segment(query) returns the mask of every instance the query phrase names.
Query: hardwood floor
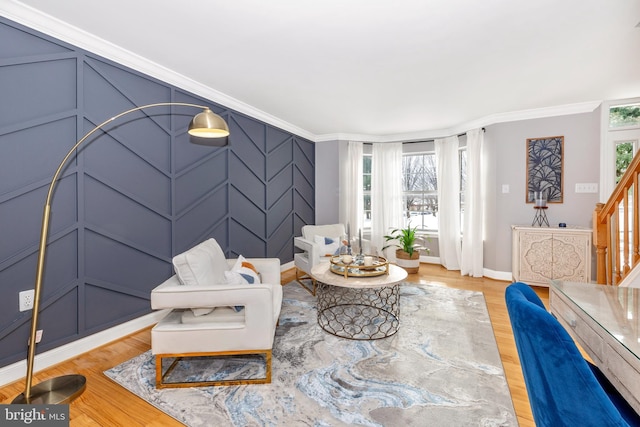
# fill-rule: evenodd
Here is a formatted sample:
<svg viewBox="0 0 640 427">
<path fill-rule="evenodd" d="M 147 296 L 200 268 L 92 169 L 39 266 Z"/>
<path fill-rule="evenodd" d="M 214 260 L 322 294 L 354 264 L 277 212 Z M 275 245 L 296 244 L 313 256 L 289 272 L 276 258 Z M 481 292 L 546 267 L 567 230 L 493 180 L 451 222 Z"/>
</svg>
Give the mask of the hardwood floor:
<svg viewBox="0 0 640 427">
<path fill-rule="evenodd" d="M 73 373 L 84 374 L 87 378 L 87 387 L 84 393 L 70 405 L 71 426 L 177 426 L 181 424 L 114 383 L 103 375 L 103 371 L 142 353 L 150 348 L 150 327 L 58 365 L 37 373 L 34 377 L 34 384 L 52 377 Z M 483 278 L 472 278 L 461 276 L 458 271 L 450 272 L 438 265 L 421 264 L 420 273 L 409 275 L 408 281 L 483 292 L 488 309 L 519 424 L 523 427 L 535 427 L 532 416 L 504 299 L 504 290 L 509 283 Z M 0 402 L 9 403 L 24 390 L 24 380 L 0 388 Z M 295 279 L 294 269 L 282 273 L 282 282 L 287 283 Z M 544 302 L 548 307 L 548 288 L 535 288 Z"/>
</svg>

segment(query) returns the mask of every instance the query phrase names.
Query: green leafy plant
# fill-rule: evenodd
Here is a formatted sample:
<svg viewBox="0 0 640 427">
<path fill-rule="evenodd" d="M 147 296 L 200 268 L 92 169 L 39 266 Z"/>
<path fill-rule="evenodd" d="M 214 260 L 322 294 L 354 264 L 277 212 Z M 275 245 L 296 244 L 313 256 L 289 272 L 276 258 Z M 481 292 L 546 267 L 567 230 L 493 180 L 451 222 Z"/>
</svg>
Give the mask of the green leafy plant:
<svg viewBox="0 0 640 427">
<path fill-rule="evenodd" d="M 406 228 L 400 229 L 393 229 L 389 235 L 385 235 L 384 238 L 386 242 L 394 242 L 382 248 L 384 250 L 390 247 L 396 247 L 402 250 L 412 256 L 415 250 L 426 249 L 422 246 L 417 244 L 416 240 L 420 238 L 416 233 L 417 227 L 412 228 L 408 225 Z"/>
</svg>

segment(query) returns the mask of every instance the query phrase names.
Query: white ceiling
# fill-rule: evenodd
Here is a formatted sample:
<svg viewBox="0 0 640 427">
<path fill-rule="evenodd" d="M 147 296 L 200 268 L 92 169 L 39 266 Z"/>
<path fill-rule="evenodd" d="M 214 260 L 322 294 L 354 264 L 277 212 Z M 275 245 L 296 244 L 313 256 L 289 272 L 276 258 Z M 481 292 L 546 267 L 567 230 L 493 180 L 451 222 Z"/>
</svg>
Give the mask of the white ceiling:
<svg viewBox="0 0 640 427">
<path fill-rule="evenodd" d="M 483 0 L 267 0 L 110 0 L 101 2 L 82 0 L 0 0 L 0 13 L 24 23 L 48 21 L 79 28 L 109 43 L 111 47 L 161 66 L 215 92 L 225 100 L 256 109 L 319 140 L 330 135 L 367 135 L 385 138 L 405 134 L 436 135 L 504 113 L 640 96 L 640 0 Z M 39 21 L 27 18 L 29 14 L 40 15 Z"/>
</svg>

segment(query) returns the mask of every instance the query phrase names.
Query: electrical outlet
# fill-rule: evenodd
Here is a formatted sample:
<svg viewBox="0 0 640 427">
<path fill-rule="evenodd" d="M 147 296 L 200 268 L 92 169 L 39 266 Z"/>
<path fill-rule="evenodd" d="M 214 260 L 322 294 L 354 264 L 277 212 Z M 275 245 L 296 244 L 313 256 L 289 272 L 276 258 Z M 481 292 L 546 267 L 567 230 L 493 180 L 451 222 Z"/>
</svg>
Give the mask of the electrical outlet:
<svg viewBox="0 0 640 427">
<path fill-rule="evenodd" d="M 34 289 L 24 291 L 19 292 L 19 311 L 25 311 L 33 309 L 34 301 Z"/>
</svg>

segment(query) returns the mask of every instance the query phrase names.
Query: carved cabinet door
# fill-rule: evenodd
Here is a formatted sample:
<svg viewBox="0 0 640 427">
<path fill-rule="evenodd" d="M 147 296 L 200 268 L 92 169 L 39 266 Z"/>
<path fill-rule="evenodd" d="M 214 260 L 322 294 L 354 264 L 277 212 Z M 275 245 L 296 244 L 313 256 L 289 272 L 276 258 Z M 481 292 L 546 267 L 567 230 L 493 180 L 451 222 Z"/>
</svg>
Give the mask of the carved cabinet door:
<svg viewBox="0 0 640 427">
<path fill-rule="evenodd" d="M 520 280 L 526 282 L 548 282 L 548 280 L 553 279 L 553 270 L 552 266 L 553 258 L 553 239 L 551 233 L 527 232 L 521 232 L 519 241 L 520 243 Z"/>
<path fill-rule="evenodd" d="M 572 228 L 566 228 L 513 226 L 513 251 L 512 266 L 514 280 L 522 281 L 534 285 L 548 286 L 550 280 L 559 280 L 581 282 L 589 282 L 591 277 L 591 233 L 590 229 Z"/>
<path fill-rule="evenodd" d="M 590 256 L 590 246 L 585 235 L 567 234 L 553 234 L 552 263 L 553 269 L 552 278 L 557 280 L 584 282 L 589 280 L 590 275 L 586 271 L 586 265 L 591 263 L 586 262 L 587 257 Z"/>
</svg>

